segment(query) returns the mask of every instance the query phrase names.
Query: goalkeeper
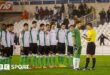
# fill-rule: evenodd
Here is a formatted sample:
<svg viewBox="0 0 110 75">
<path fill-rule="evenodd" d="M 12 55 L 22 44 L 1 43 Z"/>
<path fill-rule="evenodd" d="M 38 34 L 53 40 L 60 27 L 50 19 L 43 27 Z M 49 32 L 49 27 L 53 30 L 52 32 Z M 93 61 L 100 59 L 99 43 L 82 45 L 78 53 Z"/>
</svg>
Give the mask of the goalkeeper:
<svg viewBox="0 0 110 75">
<path fill-rule="evenodd" d="M 72 34 L 73 38 L 73 42 L 74 42 L 73 46 L 74 50 L 73 48 L 74 52 L 73 65 L 74 70 L 80 70 L 79 65 L 80 65 L 80 61 L 81 49 L 82 49 L 81 44 L 80 31 L 81 25 L 82 25 L 80 21 L 77 21 L 76 26 L 75 30 L 74 28 Z"/>
</svg>

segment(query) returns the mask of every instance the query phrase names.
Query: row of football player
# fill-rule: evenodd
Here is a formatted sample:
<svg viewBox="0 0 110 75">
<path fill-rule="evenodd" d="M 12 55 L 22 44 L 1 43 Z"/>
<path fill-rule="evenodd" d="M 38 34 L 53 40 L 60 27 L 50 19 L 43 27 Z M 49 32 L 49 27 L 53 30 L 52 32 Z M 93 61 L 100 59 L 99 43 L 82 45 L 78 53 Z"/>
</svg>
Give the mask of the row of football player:
<svg viewBox="0 0 110 75">
<path fill-rule="evenodd" d="M 19 36 L 19 40 L 21 48 L 22 49 L 21 52 L 23 55 L 28 55 L 30 51 L 31 52 L 34 54 L 37 54 L 39 52 L 41 54 L 49 54 L 50 52 L 56 54 L 57 52 L 61 54 L 65 54 L 66 46 L 67 44 L 68 46 L 68 53 L 73 53 L 73 46 L 72 31 L 74 27 L 72 24 L 69 28 L 69 30 L 65 29 L 65 25 L 63 24 L 61 24 L 61 28 L 60 29 L 56 28 L 56 25 L 54 23 L 50 25 L 49 24 L 43 25 L 45 24 L 40 24 L 40 28 L 38 30 L 37 26 L 37 22 L 35 21 L 33 21 L 32 24 L 32 26 L 30 30 L 29 31 L 29 27 L 28 23 L 24 23 L 23 28 L 23 29 L 20 34 Z M 2 26 L 2 28 L 0 32 L 0 41 L 1 39 L 0 43 L 1 53 L 2 55 L 7 57 L 12 56 L 13 52 L 14 42 L 14 35 L 13 31 L 14 29 L 14 25 L 12 24 L 7 25 L 6 27 Z M 58 46 L 58 50 L 57 48 Z"/>
<path fill-rule="evenodd" d="M 68 45 L 68 52 L 69 54 L 73 54 L 73 44 L 72 35 L 72 31 L 74 27 L 72 24 L 69 28 L 69 30 L 65 29 L 65 25 L 63 24 L 62 24 L 60 29 L 56 28 L 56 25 L 53 23 L 52 25 L 46 24 L 47 25 L 41 24 L 40 23 L 40 27 L 38 30 L 37 26 L 37 22 L 35 21 L 33 21 L 32 24 L 32 26 L 30 30 L 29 31 L 29 27 L 28 23 L 26 23 L 23 25 L 23 29 L 20 34 L 19 36 L 19 40 L 21 48 L 21 56 L 22 54 L 21 60 L 21 64 L 27 63 L 29 63 L 23 60 L 23 59 L 31 53 L 35 55 L 38 54 L 44 55 L 60 53 L 58 54 L 65 54 L 66 49 L 66 45 Z M 1 39 L 0 46 L 0 51 L 1 55 L 4 59 L 5 56 L 6 60 L 5 58 L 6 63 L 11 63 L 12 55 L 13 55 L 14 41 L 14 36 L 15 36 L 13 32 L 14 28 L 14 25 L 12 24 L 10 24 L 5 27 L 5 25 L 3 25 L 1 30 L 0 33 L 0 41 Z M 0 63 L 5 63 L 4 61 L 0 59 Z M 36 60 L 35 58 L 34 60 Z M 33 63 L 35 63 L 34 61 Z"/>
</svg>

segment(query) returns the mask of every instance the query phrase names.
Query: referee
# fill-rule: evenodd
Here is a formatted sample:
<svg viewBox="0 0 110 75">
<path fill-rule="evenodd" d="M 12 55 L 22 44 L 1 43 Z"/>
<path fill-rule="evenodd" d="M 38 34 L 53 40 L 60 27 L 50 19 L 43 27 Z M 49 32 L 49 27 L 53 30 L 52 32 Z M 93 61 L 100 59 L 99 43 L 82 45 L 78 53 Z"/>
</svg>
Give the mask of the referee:
<svg viewBox="0 0 110 75">
<path fill-rule="evenodd" d="M 96 70 L 95 69 L 95 65 L 96 61 L 95 54 L 96 44 L 95 46 L 96 36 L 96 32 L 93 28 L 93 27 L 92 23 L 88 23 L 86 26 L 87 30 L 88 30 L 87 35 L 82 36 L 84 37 L 84 40 L 85 38 L 88 42 L 87 47 L 87 53 L 86 51 L 87 55 L 86 58 L 86 62 L 84 70 L 89 70 L 89 69 L 88 68 L 89 63 L 90 61 L 90 57 L 92 57 L 92 68 L 90 70 Z"/>
</svg>

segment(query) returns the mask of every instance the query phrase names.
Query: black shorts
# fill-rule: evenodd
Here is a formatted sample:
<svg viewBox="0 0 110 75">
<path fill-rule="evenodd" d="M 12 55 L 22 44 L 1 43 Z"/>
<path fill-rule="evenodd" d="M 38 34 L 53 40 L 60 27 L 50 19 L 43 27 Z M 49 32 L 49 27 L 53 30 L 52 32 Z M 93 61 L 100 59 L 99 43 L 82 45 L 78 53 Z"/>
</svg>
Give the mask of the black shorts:
<svg viewBox="0 0 110 75">
<path fill-rule="evenodd" d="M 65 43 L 58 43 L 58 53 L 61 54 L 65 54 Z"/>
<path fill-rule="evenodd" d="M 49 52 L 53 54 L 56 54 L 57 52 L 57 46 L 55 45 L 51 45 L 50 47 L 50 51 Z"/>
<path fill-rule="evenodd" d="M 96 46 L 94 42 L 89 42 L 87 45 L 87 54 L 94 55 L 95 53 Z"/>
<path fill-rule="evenodd" d="M 30 53 L 33 54 L 37 54 L 38 52 L 38 48 L 37 43 L 30 43 Z"/>
<path fill-rule="evenodd" d="M 0 49 L 0 56 L 2 56 L 2 55 L 3 51 L 2 53 L 3 49 Z"/>
<path fill-rule="evenodd" d="M 45 47 L 43 46 L 39 46 L 39 54 L 44 55 L 45 53 Z"/>
<path fill-rule="evenodd" d="M 29 53 L 29 47 L 23 47 L 23 49 L 21 51 L 21 55 L 28 55 Z"/>
<path fill-rule="evenodd" d="M 50 50 L 50 46 L 45 46 L 45 51 L 44 51 L 46 55 L 48 55 Z"/>
<path fill-rule="evenodd" d="M 10 50 L 10 54 L 12 57 L 13 53 L 13 45 L 11 45 Z"/>
<path fill-rule="evenodd" d="M 0 56 L 4 56 L 3 55 L 4 46 L 1 46 L 0 49 Z"/>
<path fill-rule="evenodd" d="M 68 46 L 68 55 L 72 55 L 73 53 L 73 46 Z"/>
<path fill-rule="evenodd" d="M 11 56 L 10 51 L 11 47 L 5 47 L 2 52 L 3 53 L 2 56 L 5 57 L 10 57 Z"/>
</svg>

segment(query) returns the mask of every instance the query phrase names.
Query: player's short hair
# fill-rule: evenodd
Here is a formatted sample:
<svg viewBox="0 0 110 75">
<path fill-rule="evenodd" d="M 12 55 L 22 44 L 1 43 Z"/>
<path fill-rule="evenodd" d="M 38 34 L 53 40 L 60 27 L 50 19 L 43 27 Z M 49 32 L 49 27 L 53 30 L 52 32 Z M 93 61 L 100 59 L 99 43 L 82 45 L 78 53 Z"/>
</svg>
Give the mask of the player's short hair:
<svg viewBox="0 0 110 75">
<path fill-rule="evenodd" d="M 66 24 L 62 23 L 61 26 L 65 25 Z"/>
<path fill-rule="evenodd" d="M 23 27 L 28 26 L 28 23 L 24 23 Z"/>
<path fill-rule="evenodd" d="M 77 23 L 75 24 L 78 24 L 82 22 L 79 20 L 75 22 Z"/>
<path fill-rule="evenodd" d="M 36 21 L 32 21 L 32 24 L 36 24 L 37 22 Z"/>
<path fill-rule="evenodd" d="M 6 29 L 6 24 L 4 23 L 0 26 L 1 28 L 2 29 Z"/>
<path fill-rule="evenodd" d="M 51 26 L 48 24 L 46 24 L 46 26 Z"/>
<path fill-rule="evenodd" d="M 4 23 L 1 25 L 4 27 L 6 27 L 6 24 Z"/>
<path fill-rule="evenodd" d="M 53 21 L 49 24 L 51 25 L 55 25 L 55 22 Z"/>
<path fill-rule="evenodd" d="M 8 24 L 7 23 L 6 28 L 9 28 L 10 26 L 10 24 Z"/>
<path fill-rule="evenodd" d="M 6 26 L 6 24 L 4 23 L 1 25 Z"/>
<path fill-rule="evenodd" d="M 11 23 L 11 24 L 8 25 L 13 26 L 15 25 Z"/>
<path fill-rule="evenodd" d="M 45 25 L 42 23 L 41 22 L 40 27 L 43 27 Z"/>
<path fill-rule="evenodd" d="M 70 25 L 69 28 L 71 27 L 75 28 L 75 25 Z"/>
<path fill-rule="evenodd" d="M 91 23 L 87 23 L 86 26 L 94 27 L 93 26 L 93 24 Z"/>
</svg>

